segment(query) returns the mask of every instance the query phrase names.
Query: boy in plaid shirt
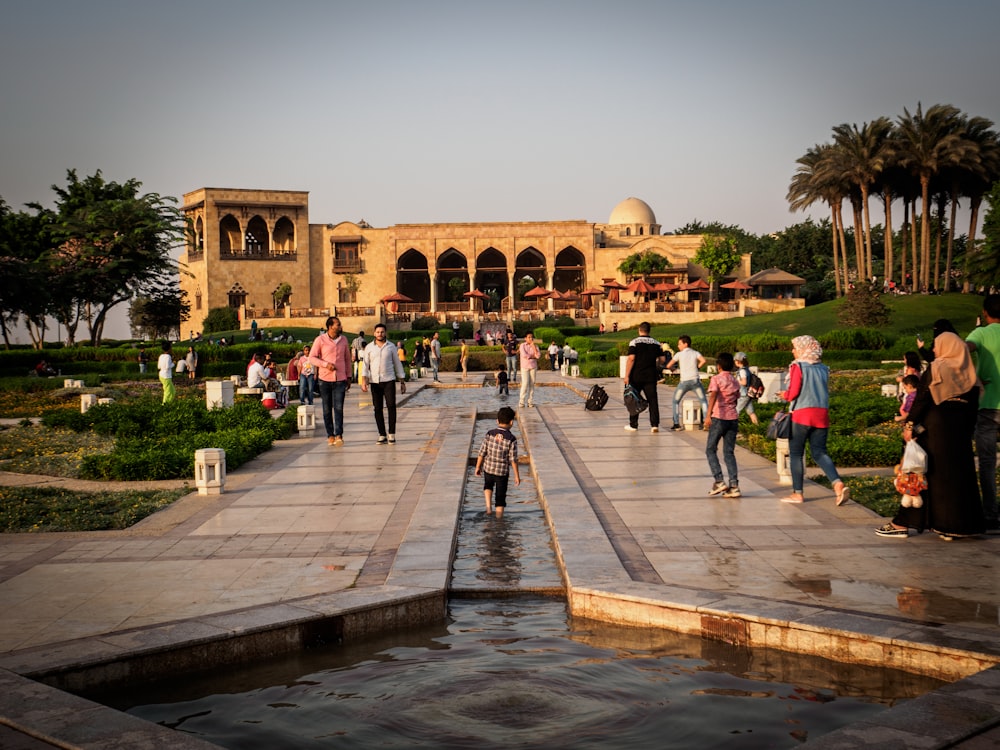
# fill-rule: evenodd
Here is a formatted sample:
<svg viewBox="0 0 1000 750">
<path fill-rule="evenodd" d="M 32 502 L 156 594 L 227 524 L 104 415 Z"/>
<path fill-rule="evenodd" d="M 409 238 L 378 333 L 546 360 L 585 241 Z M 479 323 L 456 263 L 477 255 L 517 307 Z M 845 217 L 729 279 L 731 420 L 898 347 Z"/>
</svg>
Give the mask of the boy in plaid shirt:
<svg viewBox="0 0 1000 750">
<path fill-rule="evenodd" d="M 519 468 L 517 462 L 517 440 L 510 430 L 516 416 L 514 410 L 509 407 L 503 407 L 498 410 L 497 427 L 488 431 L 479 450 L 475 471 L 476 476 L 484 475 L 484 491 L 487 516 L 491 513 L 494 488 L 496 492 L 496 517 L 501 519 L 504 511 L 510 470 L 512 469 L 516 486 L 520 484 Z"/>
</svg>

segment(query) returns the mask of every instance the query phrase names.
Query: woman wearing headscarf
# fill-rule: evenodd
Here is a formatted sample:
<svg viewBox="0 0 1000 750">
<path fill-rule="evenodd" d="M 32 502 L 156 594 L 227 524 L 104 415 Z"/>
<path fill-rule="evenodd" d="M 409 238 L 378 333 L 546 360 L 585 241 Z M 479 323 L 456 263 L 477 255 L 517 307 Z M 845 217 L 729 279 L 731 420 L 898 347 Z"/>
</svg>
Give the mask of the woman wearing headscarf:
<svg viewBox="0 0 1000 750">
<path fill-rule="evenodd" d="M 805 445 L 808 440 L 813 460 L 822 470 L 833 486 L 838 507 L 849 499 L 850 490 L 841 479 L 833 462 L 827 452 L 827 439 L 829 424 L 829 369 L 821 363 L 822 349 L 815 337 L 804 335 L 791 339 L 794 360 L 789 368 L 789 388 L 780 395 L 790 403 L 791 421 L 791 432 L 789 440 L 789 454 L 792 478 L 792 493 L 781 500 L 785 503 L 803 503 Z"/>
<path fill-rule="evenodd" d="M 903 434 L 904 440 L 915 439 L 927 453 L 928 465 L 926 476 L 928 487 L 922 494 L 922 508 L 901 508 L 896 517 L 875 531 L 881 536 L 906 537 L 910 528 L 920 531 L 929 527 L 944 539 L 984 533 L 985 525 L 972 447 L 978 407 L 979 389 L 974 365 L 965 342 L 956 334 L 945 331 L 936 336 L 933 350 L 934 358 L 922 377 Z"/>
</svg>

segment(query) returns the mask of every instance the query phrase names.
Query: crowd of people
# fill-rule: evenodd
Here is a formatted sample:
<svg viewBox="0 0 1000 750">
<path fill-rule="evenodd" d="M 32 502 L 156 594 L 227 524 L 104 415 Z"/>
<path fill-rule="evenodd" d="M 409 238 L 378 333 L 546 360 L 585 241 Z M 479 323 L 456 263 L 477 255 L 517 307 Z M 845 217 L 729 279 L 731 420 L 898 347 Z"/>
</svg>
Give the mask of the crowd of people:
<svg viewBox="0 0 1000 750">
<path fill-rule="evenodd" d="M 936 320 L 930 345 L 917 335 L 915 351 L 907 351 L 898 377 L 900 404 L 897 416 L 903 442 L 915 441 L 927 456 L 917 502 L 904 504 L 893 518 L 875 531 L 880 537 L 903 537 L 930 529 L 946 540 L 1000 530 L 996 493 L 997 436 L 1000 431 L 1000 295 L 985 296 L 981 320 L 963 342 L 948 319 Z M 385 324 L 377 324 L 370 342 L 363 331 L 349 343 L 338 318 L 331 315 L 321 333 L 292 356 L 282 375 L 269 353 L 256 353 L 247 366 L 247 385 L 276 393 L 279 406 L 288 403 L 288 390 L 281 381 L 297 383 L 300 403 L 312 405 L 318 393 L 328 442 L 333 446 L 344 445 L 344 399 L 354 381 L 372 398 L 378 445 L 396 443 L 397 391 L 405 393 L 408 367 L 427 368 L 438 383 L 442 357 L 439 333 L 418 340 L 411 355 L 403 342 L 389 342 Z M 715 357 L 716 371 L 704 387 L 700 371 L 708 364 L 686 334 L 678 337 L 675 350 L 651 337 L 651 325 L 644 322 L 628 345 L 623 381 L 642 402 L 652 434 L 660 431 L 659 386 L 668 372 L 680 376 L 672 394 L 672 431 L 682 430 L 681 413 L 684 396 L 692 394 L 700 405 L 701 429 L 707 432 L 705 453 L 712 480 L 708 495 L 741 498 L 735 448 L 741 412 L 757 425 L 748 356 L 742 352 L 719 352 Z M 837 506 L 847 503 L 851 493 L 826 449 L 831 417 L 829 406 L 829 370 L 822 360 L 822 349 L 816 338 L 803 334 L 792 339 L 792 357 L 779 398 L 786 402 L 789 415 L 788 449 L 792 488 L 782 502 L 804 503 L 804 461 L 806 448 L 832 485 Z M 578 361 L 578 352 L 568 344 L 536 342 L 531 332 L 520 340 L 510 328 L 500 334 L 475 332 L 472 342 L 501 347 L 505 363 L 493 373 L 498 395 L 508 396 L 511 383 L 519 383 L 518 408 L 533 409 L 537 372 L 544 357 L 552 371 Z M 488 512 L 502 515 L 510 466 L 510 438 L 515 412 L 508 410 L 481 451 L 477 475 L 484 461 L 491 468 L 486 500 Z M 165 403 L 174 399 L 174 374 L 196 378 L 199 353 L 192 344 L 177 361 L 167 341 L 156 363 Z M 455 339 L 460 349 L 459 361 L 463 380 L 467 378 L 470 350 L 465 340 Z M 640 411 L 630 412 L 625 431 L 638 432 Z M 145 372 L 150 358 L 142 346 L 138 353 L 139 372 Z M 39 375 L 52 374 L 44 361 L 35 369 Z"/>
</svg>

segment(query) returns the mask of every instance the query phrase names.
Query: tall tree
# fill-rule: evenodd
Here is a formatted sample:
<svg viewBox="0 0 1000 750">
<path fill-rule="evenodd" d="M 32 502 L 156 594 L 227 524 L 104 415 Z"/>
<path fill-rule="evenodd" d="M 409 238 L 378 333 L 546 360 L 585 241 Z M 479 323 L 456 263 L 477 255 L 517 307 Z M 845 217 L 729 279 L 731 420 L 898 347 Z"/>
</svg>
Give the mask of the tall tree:
<svg viewBox="0 0 1000 750">
<path fill-rule="evenodd" d="M 732 237 L 720 235 L 704 235 L 698 252 L 692 257 L 692 262 L 705 268 L 708 273 L 708 279 L 711 286 L 710 293 L 710 299 L 717 297 L 718 291 L 717 283 L 726 275 L 736 268 L 742 258 L 736 242 Z"/>
<path fill-rule="evenodd" d="M 858 191 L 858 203 L 862 212 L 864 252 L 863 267 L 859 263 L 859 272 L 869 279 L 873 274 L 873 266 L 869 198 L 870 190 L 891 160 L 894 147 L 891 121 L 886 117 L 881 117 L 871 122 L 867 122 L 859 129 L 857 125 L 840 124 L 834 128 L 834 146 L 839 152 L 839 168 L 844 176 Z"/>
<path fill-rule="evenodd" d="M 921 191 L 921 245 L 919 287 L 925 289 L 930 286 L 930 208 L 931 179 L 946 167 L 961 164 L 972 148 L 962 139 L 960 110 L 950 105 L 933 105 L 924 113 L 919 102 L 916 111 L 912 114 L 904 108 L 904 115 L 898 118 L 897 127 L 899 135 L 900 163 L 908 168 L 919 179 Z"/>
<path fill-rule="evenodd" d="M 68 170 L 66 187 L 52 186 L 58 197 L 49 261 L 52 268 L 71 271 L 72 281 L 65 292 L 77 300 L 88 327 L 91 345 L 96 346 L 100 343 L 107 314 L 115 306 L 129 300 L 147 284 L 175 267 L 168 251 L 184 237 L 184 223 L 180 211 L 171 204 L 176 201 L 153 193 L 139 195 L 141 183 L 133 178 L 121 184 L 106 181 L 99 171 L 81 181 L 74 170 Z"/>
<path fill-rule="evenodd" d="M 1000 287 L 1000 181 L 997 181 L 986 196 L 988 207 L 985 213 L 983 227 L 983 239 L 974 249 L 970 247 L 967 253 L 966 265 L 969 282 L 976 288 Z"/>
</svg>

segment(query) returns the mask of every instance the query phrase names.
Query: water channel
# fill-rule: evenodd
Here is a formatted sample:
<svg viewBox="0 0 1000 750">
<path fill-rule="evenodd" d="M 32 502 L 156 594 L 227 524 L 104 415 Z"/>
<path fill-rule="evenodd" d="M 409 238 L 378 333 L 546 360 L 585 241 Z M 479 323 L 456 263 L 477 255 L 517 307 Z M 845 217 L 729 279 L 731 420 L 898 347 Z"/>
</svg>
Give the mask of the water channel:
<svg viewBox="0 0 1000 750">
<path fill-rule="evenodd" d="M 448 621 L 358 643 L 325 646 L 231 672 L 147 685 L 99 700 L 131 714 L 187 732 L 227 748 L 360 748 L 364 747 L 533 748 L 570 747 L 789 748 L 941 686 L 939 681 L 906 673 L 837 663 L 816 657 L 737 647 L 665 631 L 628 628 L 571 618 L 559 593 L 562 585 L 545 517 L 528 471 L 520 487 L 512 486 L 503 520 L 485 514 L 481 479 L 473 476 L 471 455 L 452 579 Z M 480 413 L 472 451 L 493 423 L 493 414 Z M 568 389 L 546 388 L 555 397 L 581 398 Z M 433 392 L 426 397 L 438 406 L 452 394 Z"/>
</svg>

